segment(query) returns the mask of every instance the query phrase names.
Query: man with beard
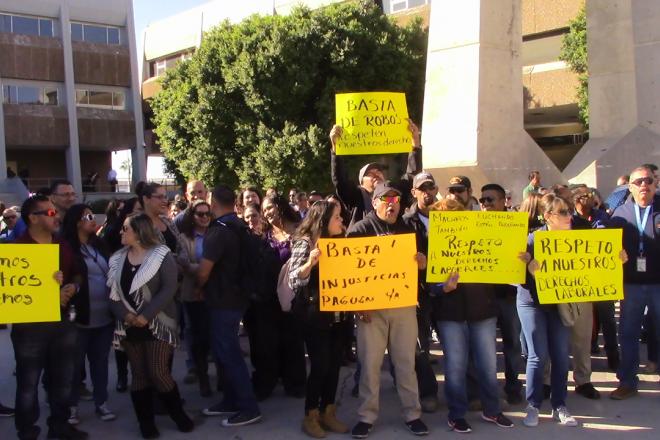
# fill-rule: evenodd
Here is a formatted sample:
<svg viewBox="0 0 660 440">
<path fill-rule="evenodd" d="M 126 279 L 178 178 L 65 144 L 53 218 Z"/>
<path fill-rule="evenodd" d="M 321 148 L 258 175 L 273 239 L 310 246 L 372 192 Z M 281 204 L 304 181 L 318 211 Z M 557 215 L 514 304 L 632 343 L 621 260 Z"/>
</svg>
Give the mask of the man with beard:
<svg viewBox="0 0 660 440">
<path fill-rule="evenodd" d="M 362 402 L 358 410 L 359 421 L 352 430 L 352 437 L 357 438 L 367 438 L 379 414 L 380 372 L 386 348 L 395 370 L 397 391 L 401 401 L 406 426 L 415 435 L 428 435 L 428 429 L 420 418 L 421 412 L 417 379 L 415 369 L 415 346 L 418 334 L 417 325 L 416 306 L 405 307 L 356 313 L 359 320 L 357 327 L 358 355 L 362 368 L 359 388 Z M 372 197 L 372 211 L 366 214 L 364 218 L 348 229 L 348 237 L 364 237 L 390 235 L 412 232 L 399 217 L 401 192 L 387 183 L 381 183 L 375 187 Z M 408 257 L 416 259 L 420 270 L 426 268 L 426 257 L 420 253 Z"/>
<path fill-rule="evenodd" d="M 428 286 L 426 282 L 426 270 L 419 270 L 417 317 L 418 321 L 418 350 L 416 354 L 415 363 L 422 410 L 426 412 L 434 412 L 439 404 L 437 396 L 438 388 L 436 378 L 430 363 L 430 351 L 429 340 L 430 336 L 432 305 Z M 418 250 L 426 255 L 428 248 L 429 214 L 430 208 L 435 203 L 438 188 L 433 177 L 430 173 L 423 172 L 416 175 L 413 180 L 413 187 L 411 191 L 415 202 L 403 215 L 403 222 L 415 232 Z"/>
</svg>

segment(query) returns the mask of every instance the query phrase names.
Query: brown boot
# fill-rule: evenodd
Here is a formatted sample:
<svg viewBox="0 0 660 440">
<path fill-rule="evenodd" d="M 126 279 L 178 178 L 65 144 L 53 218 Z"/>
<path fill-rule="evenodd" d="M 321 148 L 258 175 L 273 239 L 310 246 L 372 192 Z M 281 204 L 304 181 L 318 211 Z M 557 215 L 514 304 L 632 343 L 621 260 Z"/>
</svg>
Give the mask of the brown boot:
<svg viewBox="0 0 660 440">
<path fill-rule="evenodd" d="M 319 410 L 315 409 L 316 410 L 309 410 L 302 423 L 302 431 L 308 435 L 315 438 L 325 438 L 326 434 L 324 430 L 319 423 Z"/>
<path fill-rule="evenodd" d="M 320 422 L 322 427 L 327 430 L 331 432 L 338 433 L 347 433 L 350 429 L 344 424 L 336 418 L 336 406 L 333 404 L 327 406 L 321 416 Z"/>
</svg>

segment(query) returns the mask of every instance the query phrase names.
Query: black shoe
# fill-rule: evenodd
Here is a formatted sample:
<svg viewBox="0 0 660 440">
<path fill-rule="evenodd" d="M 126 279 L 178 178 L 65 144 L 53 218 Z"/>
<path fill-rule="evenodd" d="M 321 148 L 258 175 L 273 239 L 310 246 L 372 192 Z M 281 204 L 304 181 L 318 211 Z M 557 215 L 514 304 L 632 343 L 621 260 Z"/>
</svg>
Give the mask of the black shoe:
<svg viewBox="0 0 660 440">
<path fill-rule="evenodd" d="M 144 439 L 153 439 L 158 438 L 160 434 L 155 424 L 154 409 L 154 394 L 152 389 L 147 388 L 147 389 L 137 391 L 133 391 L 130 393 L 134 408 L 139 424 L 141 434 Z"/>
<path fill-rule="evenodd" d="M 259 422 L 263 416 L 258 412 L 249 412 L 243 411 L 234 414 L 228 418 L 223 420 L 221 424 L 225 427 L 235 427 L 247 425 Z"/>
<path fill-rule="evenodd" d="M 424 423 L 420 418 L 413 420 L 405 423 L 409 430 L 415 435 L 421 436 L 426 435 L 429 433 L 428 427 Z"/>
<path fill-rule="evenodd" d="M 170 417 L 175 423 L 180 432 L 191 432 L 194 428 L 194 424 L 193 422 L 183 409 L 182 400 L 179 393 L 178 387 L 176 385 L 171 391 L 164 393 L 158 393 Z"/>
<path fill-rule="evenodd" d="M 0 417 L 13 417 L 15 414 L 15 412 L 13 408 L 7 407 L 1 404 L 0 405 Z"/>
<path fill-rule="evenodd" d="M 551 394 L 551 386 L 546 384 L 544 384 L 543 387 L 543 399 L 546 400 L 550 398 Z"/>
<path fill-rule="evenodd" d="M 595 388 L 592 383 L 586 383 L 579 386 L 575 387 L 575 392 L 580 395 L 586 398 L 594 400 L 600 399 L 600 393 Z"/>
<path fill-rule="evenodd" d="M 127 381 L 127 377 L 119 377 L 117 381 L 116 387 L 116 391 L 120 393 L 126 392 L 128 388 Z"/>
<path fill-rule="evenodd" d="M 56 430 L 52 428 L 49 428 L 47 436 L 48 439 L 73 440 L 85 440 L 90 436 L 87 432 L 79 430 L 69 424 L 67 424 Z"/>
<path fill-rule="evenodd" d="M 365 422 L 358 422 L 353 428 L 351 432 L 351 437 L 356 438 L 363 439 L 368 437 L 370 432 L 373 428 L 373 425 Z"/>
<path fill-rule="evenodd" d="M 202 411 L 203 415 L 208 416 L 221 416 L 228 417 L 232 416 L 238 412 L 238 410 L 234 408 L 229 408 L 225 406 L 222 402 L 219 403 L 207 408 L 204 408 Z"/>
<path fill-rule="evenodd" d="M 448 426 L 454 431 L 460 433 L 467 433 L 472 432 L 471 427 L 468 423 L 464 418 L 459 418 L 461 419 L 456 419 L 454 420 L 448 419 Z"/>
</svg>

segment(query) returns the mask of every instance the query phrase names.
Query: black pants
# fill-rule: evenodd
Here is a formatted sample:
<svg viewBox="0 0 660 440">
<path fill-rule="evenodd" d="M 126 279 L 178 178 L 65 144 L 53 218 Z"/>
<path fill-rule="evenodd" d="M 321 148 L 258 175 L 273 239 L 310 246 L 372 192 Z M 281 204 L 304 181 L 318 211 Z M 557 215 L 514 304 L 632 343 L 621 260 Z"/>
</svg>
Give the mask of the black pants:
<svg viewBox="0 0 660 440">
<path fill-rule="evenodd" d="M 305 342 L 310 360 L 310 371 L 307 379 L 305 409 L 305 414 L 310 410 L 318 409 L 324 411 L 327 406 L 335 403 L 335 399 L 345 342 L 345 323 L 336 323 L 327 329 L 320 329 L 310 325 L 304 325 L 304 332 Z"/>
<path fill-rule="evenodd" d="M 210 350 L 210 317 L 209 308 L 203 300 L 198 302 L 184 302 L 183 304 L 190 321 L 187 325 L 190 325 L 192 339 L 191 344 L 193 359 L 198 374 L 204 376 L 208 375 L 208 357 Z"/>
<path fill-rule="evenodd" d="M 271 394 L 280 376 L 286 392 L 298 394 L 304 390 L 306 373 L 305 352 L 304 341 L 299 321 L 291 314 L 282 312 L 278 303 L 268 303 L 253 303 L 246 312 L 243 321 L 247 329 L 250 345 L 251 362 L 254 368 L 252 379 L 255 392 L 258 398 L 266 398 Z"/>
<path fill-rule="evenodd" d="M 15 324 L 12 329 L 11 337 L 15 353 L 17 386 L 16 393 L 15 425 L 20 439 L 36 439 L 40 429 L 35 425 L 39 418 L 38 384 L 42 371 L 47 379 L 47 390 L 50 409 L 50 416 L 47 422 L 49 427 L 57 433 L 65 428 L 69 414 L 69 404 L 77 353 L 76 343 L 77 339 L 77 329 L 73 323 L 59 322 Z"/>
</svg>

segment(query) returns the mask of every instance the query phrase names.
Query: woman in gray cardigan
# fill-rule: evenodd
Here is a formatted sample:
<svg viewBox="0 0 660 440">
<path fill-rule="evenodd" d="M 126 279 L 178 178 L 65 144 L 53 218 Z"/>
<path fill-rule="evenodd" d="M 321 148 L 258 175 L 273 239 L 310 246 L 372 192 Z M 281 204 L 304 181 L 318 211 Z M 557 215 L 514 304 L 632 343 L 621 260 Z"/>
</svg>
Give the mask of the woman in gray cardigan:
<svg viewBox="0 0 660 440">
<path fill-rule="evenodd" d="M 149 216 L 142 214 L 126 217 L 121 232 L 121 241 L 124 246 L 112 256 L 109 263 L 108 284 L 111 290 L 110 296 L 112 311 L 118 319 L 115 332 L 115 343 L 124 349 L 131 365 L 132 376 L 131 395 L 143 438 L 157 438 L 159 434 L 154 422 L 153 397 L 153 387 L 157 391 L 169 414 L 181 432 L 191 432 L 195 426 L 183 410 L 178 389 L 168 366 L 169 360 L 178 344 L 178 335 L 174 297 L 177 286 L 177 269 L 175 260 L 167 246 L 161 244 L 157 233 Z"/>
</svg>

